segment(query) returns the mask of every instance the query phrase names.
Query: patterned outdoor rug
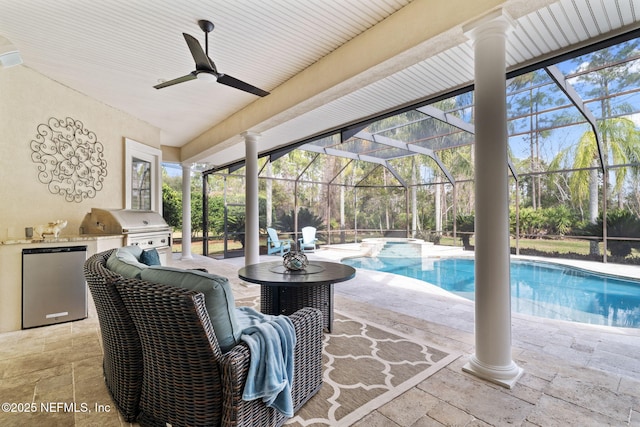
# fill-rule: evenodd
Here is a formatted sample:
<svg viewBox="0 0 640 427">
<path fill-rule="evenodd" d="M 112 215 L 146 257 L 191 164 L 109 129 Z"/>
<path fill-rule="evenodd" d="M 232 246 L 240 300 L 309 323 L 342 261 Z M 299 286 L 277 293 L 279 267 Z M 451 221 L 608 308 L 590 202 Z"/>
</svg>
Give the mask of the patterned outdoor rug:
<svg viewBox="0 0 640 427">
<path fill-rule="evenodd" d="M 421 382 L 459 357 L 459 353 L 452 352 L 431 344 L 418 342 L 411 338 L 383 326 L 336 311 L 332 334 L 324 334 L 323 362 L 324 366 L 324 383 L 320 391 L 303 406 L 285 425 L 290 426 L 349 426 L 377 408 L 390 401 Z M 237 305 L 252 305 L 258 309 L 259 298 L 239 300 Z"/>
</svg>

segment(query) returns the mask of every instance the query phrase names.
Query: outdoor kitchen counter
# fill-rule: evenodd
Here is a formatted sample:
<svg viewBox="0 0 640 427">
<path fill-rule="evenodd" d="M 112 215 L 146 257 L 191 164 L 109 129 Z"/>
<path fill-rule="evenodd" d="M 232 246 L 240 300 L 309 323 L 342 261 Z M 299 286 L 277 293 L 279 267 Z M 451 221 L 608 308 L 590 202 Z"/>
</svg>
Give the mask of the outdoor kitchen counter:
<svg viewBox="0 0 640 427">
<path fill-rule="evenodd" d="M 13 239 L 2 241 L 0 247 L 0 332 L 6 332 L 20 330 L 22 325 L 22 249 L 79 246 L 87 246 L 87 256 L 113 248 L 121 247 L 123 243 L 123 235 L 62 235 L 58 239 L 48 238 L 44 240 Z"/>
<path fill-rule="evenodd" d="M 62 244 L 63 247 L 65 243 L 74 242 L 86 242 L 102 240 L 108 240 L 117 239 L 122 240 L 123 235 L 96 235 L 85 234 L 81 235 L 65 235 L 58 238 L 32 239 L 11 239 L 0 241 L 0 245 L 13 245 L 20 244 L 22 245 L 50 243 Z"/>
</svg>

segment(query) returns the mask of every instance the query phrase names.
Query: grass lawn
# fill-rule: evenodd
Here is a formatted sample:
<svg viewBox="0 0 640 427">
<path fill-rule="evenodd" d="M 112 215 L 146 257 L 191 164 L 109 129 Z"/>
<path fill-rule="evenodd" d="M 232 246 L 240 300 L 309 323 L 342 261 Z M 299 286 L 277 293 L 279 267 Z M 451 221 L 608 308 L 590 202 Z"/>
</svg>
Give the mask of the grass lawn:
<svg viewBox="0 0 640 427">
<path fill-rule="evenodd" d="M 551 253 L 555 252 L 564 253 L 575 253 L 585 255 L 589 255 L 589 241 L 584 240 L 572 239 L 553 240 L 549 239 L 519 239 L 519 249 L 533 249 Z M 462 246 L 461 241 L 458 237 L 454 243 L 453 237 L 442 237 L 440 244 L 450 246 Z M 511 237 L 510 242 L 511 249 L 516 247 L 516 240 Z M 471 238 L 470 243 L 474 246 L 474 238 Z"/>
<path fill-rule="evenodd" d="M 535 249 L 541 251 L 549 252 L 570 253 L 570 252 L 585 255 L 589 255 L 589 241 L 572 239 L 555 240 L 543 239 L 520 239 L 519 244 L 520 249 Z M 510 243 L 512 248 L 516 248 L 516 240 L 511 238 Z M 600 244 L 600 249 L 602 252 L 602 244 Z"/>
</svg>

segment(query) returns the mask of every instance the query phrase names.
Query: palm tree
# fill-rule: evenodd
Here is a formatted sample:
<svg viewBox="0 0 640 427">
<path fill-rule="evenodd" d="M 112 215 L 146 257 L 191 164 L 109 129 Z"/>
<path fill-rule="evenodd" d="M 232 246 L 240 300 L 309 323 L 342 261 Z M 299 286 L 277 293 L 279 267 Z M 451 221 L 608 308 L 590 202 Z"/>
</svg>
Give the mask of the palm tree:
<svg viewBox="0 0 640 427">
<path fill-rule="evenodd" d="M 636 159 L 640 158 L 640 132 L 632 121 L 626 118 L 611 118 L 599 122 L 598 130 L 603 137 L 603 148 L 605 152 L 605 159 L 610 160 L 614 164 L 625 164 L 632 163 Z M 595 216 L 597 219 L 597 173 L 593 179 L 593 170 L 578 170 L 569 178 L 569 183 L 572 194 L 580 204 L 589 199 L 590 207 L 595 206 Z M 595 134 L 591 131 L 587 131 L 582 136 L 573 150 L 574 159 L 572 167 L 578 169 L 593 167 L 598 167 L 598 150 L 595 138 Z M 612 192 L 619 195 L 629 169 L 625 167 L 615 169 Z M 596 183 L 595 205 L 592 203 L 594 182 Z M 593 220 L 593 212 L 590 208 L 590 219 Z M 618 201 L 623 199 L 619 196 Z"/>
<path fill-rule="evenodd" d="M 599 173 L 599 154 L 594 131 L 586 131 L 575 146 L 559 153 L 553 163 L 559 163 L 570 154 L 573 155 L 572 169 L 578 169 L 572 173 L 568 182 L 573 202 L 582 209 L 583 204 L 588 202 L 588 216 L 590 224 L 596 223 L 599 213 L 598 201 Z M 623 165 L 637 162 L 640 157 L 640 132 L 632 121 L 626 118 L 610 118 L 598 122 L 598 130 L 602 138 L 605 161 L 607 165 L 610 159 L 613 164 Z M 622 203 L 622 188 L 630 168 L 624 167 L 615 168 L 612 194 L 618 194 L 619 208 Z M 592 241 L 590 245 L 590 254 L 599 254 L 599 249 L 597 241 Z M 638 166 L 632 168 L 637 173 Z"/>
<path fill-rule="evenodd" d="M 597 123 L 598 131 L 601 137 L 604 165 L 599 165 L 599 154 L 595 136 L 592 130 L 585 132 L 575 146 L 572 169 L 581 169 L 572 174 L 569 184 L 574 200 L 581 206 L 588 200 L 589 222 L 596 223 L 598 216 L 598 170 L 601 166 L 606 170 L 611 160 L 613 164 L 627 164 L 640 159 L 640 132 L 631 120 L 620 116 L 634 111 L 633 106 L 624 103 L 615 105 L 611 102 L 611 94 L 634 88 L 640 80 L 640 74 L 635 71 L 635 61 L 628 60 L 632 56 L 637 58 L 639 41 L 633 40 L 623 44 L 603 49 L 575 60 L 579 65 L 576 83 L 584 83 L 587 89 L 584 95 L 599 101 L 600 119 Z M 622 204 L 621 190 L 629 168 L 621 167 L 615 170 L 613 193 L 618 195 L 619 205 Z M 590 247 L 591 254 L 599 254 L 597 241 L 592 241 Z M 557 157 L 564 157 L 569 153 L 565 150 Z"/>
</svg>

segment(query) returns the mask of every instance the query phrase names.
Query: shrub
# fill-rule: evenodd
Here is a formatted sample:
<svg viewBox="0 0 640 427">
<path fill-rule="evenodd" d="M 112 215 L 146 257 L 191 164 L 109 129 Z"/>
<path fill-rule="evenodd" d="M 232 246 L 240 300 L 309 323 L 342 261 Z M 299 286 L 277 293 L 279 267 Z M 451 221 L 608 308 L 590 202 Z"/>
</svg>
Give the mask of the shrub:
<svg viewBox="0 0 640 427">
<path fill-rule="evenodd" d="M 523 234 L 528 236 L 537 237 L 542 233 L 544 221 L 544 217 L 542 211 L 533 209 L 532 207 L 525 207 L 520 209 L 520 227 L 521 235 Z"/>
<path fill-rule="evenodd" d="M 243 249 L 245 245 L 245 218 L 244 214 L 237 214 L 239 215 L 232 216 L 228 218 L 227 225 L 228 232 L 233 236 L 233 240 L 241 243 Z"/>
<path fill-rule="evenodd" d="M 524 207 L 520 209 L 520 236 L 540 237 L 546 235 L 556 235 L 563 236 L 571 233 L 573 227 L 574 215 L 567 207 L 562 205 L 548 208 L 535 210 L 531 207 Z M 516 210 L 510 207 L 510 229 L 512 234 L 515 235 L 516 221 Z"/>
<path fill-rule="evenodd" d="M 180 229 L 182 226 L 182 207 L 181 194 L 170 187 L 167 183 L 163 183 L 162 187 L 163 203 L 163 217 L 169 226 L 170 226 L 174 229 Z"/>
<path fill-rule="evenodd" d="M 318 230 L 324 230 L 326 227 L 322 218 L 313 214 L 308 208 L 300 208 L 298 215 L 298 228 L 299 230 L 306 226 L 310 226 L 314 227 Z M 278 229 L 286 231 L 294 231 L 295 212 L 293 210 L 283 215 L 278 222 Z"/>
<path fill-rule="evenodd" d="M 571 229 L 573 216 L 570 210 L 564 205 L 543 209 L 544 226 L 547 230 L 549 234 L 559 235 L 563 236 L 569 233 Z"/>
<path fill-rule="evenodd" d="M 457 232 L 461 232 L 461 239 L 465 250 L 473 250 L 473 248 L 470 244 L 470 240 L 472 236 L 475 229 L 475 218 L 474 214 L 458 214 L 456 217 L 456 224 Z"/>
<path fill-rule="evenodd" d="M 439 245 L 440 243 L 441 238 L 441 234 L 436 232 L 430 231 L 421 231 L 417 233 L 416 237 L 425 241 L 426 242 L 430 242 L 436 244 L 434 245 Z"/>
<path fill-rule="evenodd" d="M 640 220 L 632 211 L 621 209 L 614 209 L 607 212 L 607 237 L 632 238 L 640 238 Z M 640 249 L 640 242 L 636 241 L 613 240 L 609 240 L 607 246 L 613 256 L 624 258 L 631 254 L 632 248 Z M 603 235 L 603 216 L 601 212 L 595 224 L 588 224 L 584 229 L 583 234 L 600 237 Z"/>
</svg>

